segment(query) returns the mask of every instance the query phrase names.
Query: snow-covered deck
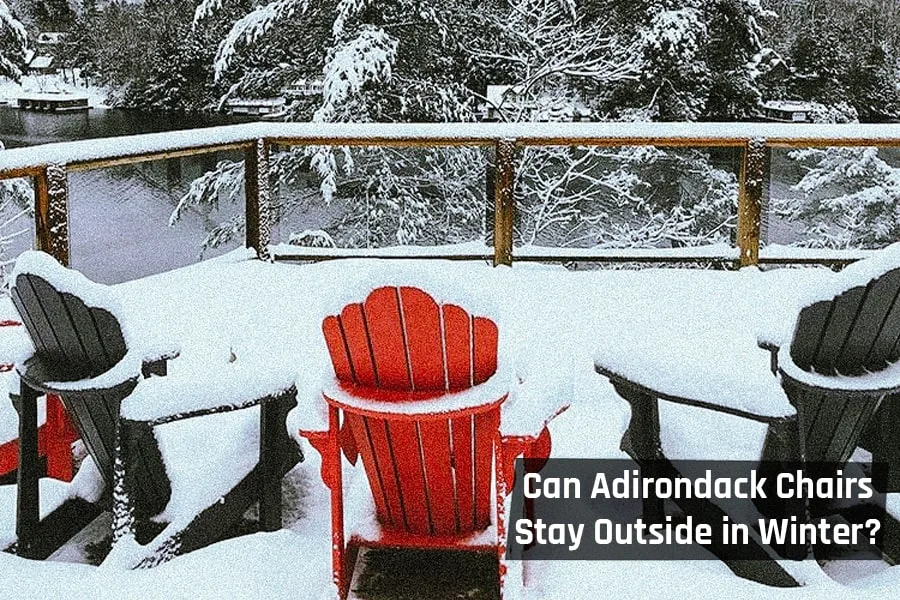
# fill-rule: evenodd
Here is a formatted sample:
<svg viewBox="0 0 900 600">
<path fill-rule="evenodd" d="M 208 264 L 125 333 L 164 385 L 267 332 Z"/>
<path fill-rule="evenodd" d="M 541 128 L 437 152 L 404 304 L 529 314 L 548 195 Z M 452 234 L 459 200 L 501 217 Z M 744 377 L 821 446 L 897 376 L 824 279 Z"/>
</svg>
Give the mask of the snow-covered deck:
<svg viewBox="0 0 900 600">
<path fill-rule="evenodd" d="M 233 356 L 264 371 L 268 364 L 292 364 L 296 371 L 301 406 L 309 408 L 318 401 L 316 390 L 332 372 L 321 331 L 321 320 L 350 298 L 347 292 L 418 277 L 426 287 L 461 291 L 475 298 L 483 296 L 498 308 L 501 361 L 513 362 L 520 376 L 546 392 L 561 375 L 573 381 L 572 408 L 551 423 L 555 457 L 624 457 L 618 446 L 629 416 L 627 406 L 592 368 L 596 351 L 613 347 L 646 358 L 645 369 L 659 369 L 682 384 L 708 388 L 712 394 L 765 404 L 774 411 L 784 407 L 780 387 L 768 368 L 768 353 L 756 347 L 756 336 L 788 327 L 799 302 L 837 276 L 822 268 L 729 271 L 667 270 L 569 272 L 562 268 L 520 264 L 512 268 L 445 261 L 344 260 L 300 266 L 241 260 L 238 254 L 113 287 L 131 318 L 131 335 L 178 340 L 182 354 L 171 364 L 171 373 L 188 372 L 192 365 Z M 152 570 L 132 571 L 49 562 L 37 563 L 0 553 L 0 574 L 5 582 L 15 582 L 16 597 L 177 598 L 280 598 L 315 597 L 330 581 L 330 541 L 327 490 L 320 484 L 317 454 L 308 450 L 308 460 L 288 475 L 284 530 L 225 541 Z M 721 562 L 629 562 L 531 562 L 526 598 L 665 597 L 850 598 L 894 594 L 900 589 L 900 569 L 858 563 L 831 569 L 832 580 L 814 561 L 794 566 L 805 588 L 773 589 L 737 578 Z M 665 450 L 680 457 L 759 458 L 764 426 L 728 415 L 711 416 L 696 408 L 663 405 L 661 417 Z M 1 507 L 0 518 L 11 519 L 11 507 Z M 725 439 L 721 431 L 741 431 Z"/>
</svg>

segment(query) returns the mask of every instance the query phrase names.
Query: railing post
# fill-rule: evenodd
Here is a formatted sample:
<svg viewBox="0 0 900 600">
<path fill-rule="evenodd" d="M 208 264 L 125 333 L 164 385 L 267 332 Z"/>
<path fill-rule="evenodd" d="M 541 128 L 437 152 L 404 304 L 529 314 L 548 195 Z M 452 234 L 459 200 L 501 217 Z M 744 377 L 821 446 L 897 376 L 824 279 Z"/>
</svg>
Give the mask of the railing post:
<svg viewBox="0 0 900 600">
<path fill-rule="evenodd" d="M 264 260 L 268 259 L 268 246 L 270 242 L 270 231 L 269 208 L 270 197 L 269 180 L 269 142 L 265 139 L 258 139 L 254 145 L 245 150 L 245 231 L 246 247 L 255 249 L 259 258 Z"/>
<path fill-rule="evenodd" d="M 765 180 L 766 158 L 767 147 L 765 138 L 755 138 L 748 141 L 743 151 L 739 186 L 737 241 L 740 252 L 740 267 L 757 265 L 759 261 L 759 254 L 763 189 Z"/>
<path fill-rule="evenodd" d="M 34 179 L 35 200 L 34 205 L 36 240 L 36 248 L 49 254 L 64 266 L 69 266 L 69 245 L 67 195 L 67 173 L 64 165 L 52 164 L 44 167 Z"/>
<path fill-rule="evenodd" d="M 494 225 L 494 266 L 512 264 L 513 235 L 515 211 L 514 188 L 515 179 L 514 162 L 516 147 L 516 140 L 506 138 L 498 140 L 495 147 Z"/>
</svg>

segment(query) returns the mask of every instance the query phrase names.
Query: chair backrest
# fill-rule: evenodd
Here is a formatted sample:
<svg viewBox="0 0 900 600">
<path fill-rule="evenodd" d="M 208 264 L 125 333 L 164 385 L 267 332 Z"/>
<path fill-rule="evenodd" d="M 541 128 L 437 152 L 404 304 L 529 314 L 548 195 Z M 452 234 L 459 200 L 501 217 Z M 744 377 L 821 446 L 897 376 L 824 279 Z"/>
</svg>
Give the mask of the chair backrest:
<svg viewBox="0 0 900 600">
<path fill-rule="evenodd" d="M 19 273 L 9 294 L 35 347 L 35 355 L 25 363 L 25 375 L 32 385 L 62 381 L 74 381 L 95 377 L 109 370 L 125 356 L 127 349 L 120 323 L 114 314 L 105 308 L 87 305 L 83 298 L 57 288 L 66 286 L 48 282 L 56 272 L 63 281 L 76 275 L 58 264 L 49 264 L 46 259 L 41 267 L 47 278 L 31 273 Z M 57 391 L 91 457 L 107 484 L 112 484 L 116 445 L 116 432 L 121 402 L 135 388 L 135 381 L 127 381 L 107 389 L 70 389 Z M 136 510 L 150 516 L 157 514 L 165 507 L 171 492 L 156 440 L 149 430 L 133 431 L 126 441 L 129 446 L 129 467 L 126 472 L 134 476 L 130 488 L 134 497 Z M 83 279 L 80 283 L 87 292 L 104 293 L 105 287 Z"/>
<path fill-rule="evenodd" d="M 374 499 L 378 517 L 384 529 L 406 533 L 430 535 L 459 535 L 481 530 L 489 526 L 494 443 L 499 427 L 499 406 L 447 416 L 436 413 L 412 416 L 405 414 L 371 416 L 344 410 L 344 417 L 363 461 Z M 340 314 L 324 319 L 323 330 L 338 380 L 355 385 L 396 391 L 457 391 L 483 382 L 496 372 L 498 331 L 493 320 L 470 315 L 464 308 L 450 304 L 439 305 L 428 293 L 414 287 L 382 287 L 371 292 L 364 302 L 347 305 Z"/>
<path fill-rule="evenodd" d="M 792 361 L 802 369 L 826 375 L 858 375 L 883 369 L 900 358 L 900 269 L 892 269 L 863 285 L 852 287 L 830 299 L 816 302 L 802 309 L 798 317 L 790 349 Z M 805 460 L 842 463 L 848 460 L 882 399 L 878 395 L 853 394 L 845 391 L 808 389 L 783 380 L 790 399 L 797 408 Z"/>
<path fill-rule="evenodd" d="M 17 275 L 10 295 L 35 348 L 35 356 L 25 364 L 26 371 L 23 375 L 34 385 L 56 381 L 73 381 L 95 377 L 112 368 L 127 352 L 119 321 L 106 309 L 87 306 L 82 299 L 72 294 L 60 291 L 43 277 L 28 272 Z M 74 390 L 60 395 L 97 467 L 107 481 L 111 481 L 114 457 L 116 428 L 120 402 L 133 389 L 133 384 L 120 390 Z"/>
<path fill-rule="evenodd" d="M 89 307 L 79 298 L 69 293 L 61 292 L 45 279 L 33 274 L 24 273 L 18 275 L 11 290 L 11 298 L 34 345 L 37 355 L 53 363 L 71 379 L 94 378 L 112 367 L 126 354 L 126 346 L 118 320 L 106 309 L 94 307 Z"/>
<path fill-rule="evenodd" d="M 337 378 L 341 381 L 380 389 L 414 391 L 441 391 L 465 389 L 485 381 L 495 373 L 497 365 L 498 328 L 489 318 L 470 315 L 464 308 L 451 304 L 440 305 L 427 293 L 415 287 L 381 287 L 371 292 L 364 302 L 348 304 L 339 315 L 329 316 L 323 321 L 323 330 Z"/>
<path fill-rule="evenodd" d="M 900 269 L 893 269 L 863 285 L 850 288 L 832 299 L 816 302 L 804 308 L 799 314 L 790 349 L 793 362 L 801 369 L 827 375 L 837 374 L 854 375 L 880 370 L 900 357 Z"/>
</svg>

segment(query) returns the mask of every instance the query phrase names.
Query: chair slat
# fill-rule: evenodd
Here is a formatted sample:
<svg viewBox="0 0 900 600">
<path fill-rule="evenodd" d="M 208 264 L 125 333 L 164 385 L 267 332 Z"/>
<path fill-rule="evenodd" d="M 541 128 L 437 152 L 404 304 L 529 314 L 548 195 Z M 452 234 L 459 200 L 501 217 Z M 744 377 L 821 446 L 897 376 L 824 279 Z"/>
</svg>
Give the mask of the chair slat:
<svg viewBox="0 0 900 600">
<path fill-rule="evenodd" d="M 420 442 L 415 422 L 403 420 L 388 421 L 389 441 L 391 445 L 391 456 L 394 462 L 400 485 L 400 494 L 403 501 L 407 527 L 410 532 L 427 535 L 431 533 L 431 519 L 428 513 L 427 496 L 428 492 L 425 486 L 425 471 L 421 451 Z"/>
<path fill-rule="evenodd" d="M 815 358 L 823 332 L 828 320 L 832 305 L 830 301 L 819 301 L 805 308 L 799 314 L 790 349 L 791 357 L 794 363 L 802 369 L 809 370 Z"/>
<path fill-rule="evenodd" d="M 844 463 L 849 458 L 857 444 L 859 434 L 863 425 L 871 416 L 877 403 L 874 399 L 860 399 L 845 399 L 842 413 L 839 421 L 835 425 L 830 442 L 827 447 L 823 457 L 824 461 Z"/>
<path fill-rule="evenodd" d="M 36 337 L 41 340 L 44 346 L 41 352 L 58 360 L 64 360 L 65 355 L 59 341 L 56 337 L 55 330 L 44 309 L 42 300 L 36 293 L 32 285 L 33 276 L 23 274 L 18 277 L 15 288 L 22 304 L 35 330 Z"/>
<path fill-rule="evenodd" d="M 831 442 L 833 430 L 843 411 L 843 403 L 826 401 L 825 393 L 811 392 L 802 392 L 802 398 L 799 405 L 799 416 L 804 445 L 806 460 L 811 461 L 819 461 L 823 460 L 828 446 Z"/>
<path fill-rule="evenodd" d="M 385 488 L 384 477 L 394 478 L 393 472 L 382 475 L 383 468 L 373 447 L 373 441 L 368 429 L 367 419 L 359 415 L 346 413 L 345 417 L 349 422 L 361 456 L 376 506 L 376 511 L 382 523 L 394 528 L 403 527 L 401 515 L 397 513 L 396 518 L 387 499 Z M 385 465 L 390 469 L 390 465 Z"/>
<path fill-rule="evenodd" d="M 364 302 L 364 310 L 371 348 L 378 378 L 378 386 L 382 389 L 411 390 L 410 375 L 404 329 L 402 324 L 399 298 L 397 288 L 391 287 L 383 287 L 372 291 Z"/>
<path fill-rule="evenodd" d="M 439 306 L 430 295 L 416 288 L 404 287 L 399 289 L 404 316 L 405 331 L 410 361 L 410 368 L 415 390 L 447 390 L 447 385 L 443 353 L 443 336 Z"/>
<path fill-rule="evenodd" d="M 447 374 L 450 390 L 464 389 L 472 386 L 473 382 L 471 350 L 472 337 L 471 326 L 471 320 L 467 312 L 455 305 L 442 305 L 444 329 Z"/>
<path fill-rule="evenodd" d="M 474 456 L 475 510 L 475 529 L 482 529 L 489 526 L 492 501 L 490 484 L 493 466 L 493 459 L 494 439 L 499 429 L 499 408 L 491 411 L 474 415 Z"/>
<path fill-rule="evenodd" d="M 76 326 L 70 318 L 69 313 L 61 293 L 44 280 L 32 275 L 28 279 L 41 305 L 64 357 L 72 369 L 82 373 L 86 376 L 91 372 L 91 361 L 82 344 L 79 334 L 76 330 Z"/>
<path fill-rule="evenodd" d="M 456 491 L 456 500 L 459 517 L 459 532 L 474 531 L 476 527 L 474 495 L 475 485 L 474 434 L 474 416 L 452 418 L 451 425 L 451 435 L 453 447 L 452 457 L 455 477 Z"/>
<path fill-rule="evenodd" d="M 815 356 L 812 365 L 816 372 L 824 374 L 836 374 L 836 367 L 841 351 L 844 347 L 850 331 L 858 316 L 866 294 L 866 288 L 859 286 L 850 289 L 836 297 L 832 302 L 832 307 L 828 322 L 825 327 Z"/>
<path fill-rule="evenodd" d="M 78 422 L 82 425 L 81 434 L 90 454 L 107 483 L 112 483 L 113 461 L 115 442 L 115 423 L 110 423 L 107 409 L 103 404 L 103 400 L 98 398 L 95 390 L 85 393 L 67 394 L 62 397 L 64 402 L 71 411 L 78 416 Z"/>
<path fill-rule="evenodd" d="M 859 316 L 855 321 L 837 363 L 837 369 L 841 374 L 856 375 L 864 373 L 866 369 L 876 370 L 884 367 L 884 354 L 880 357 L 873 353 L 878 338 L 886 323 L 886 319 L 897 300 L 900 289 L 900 268 L 889 272 L 869 284 L 864 302 L 859 311 Z"/>
<path fill-rule="evenodd" d="M 356 379 L 350 359 L 342 326 L 339 317 L 333 316 L 329 316 L 324 319 L 322 327 L 323 332 L 335 372 L 336 377 L 341 381 L 356 383 Z"/>
<path fill-rule="evenodd" d="M 114 366 L 121 358 L 125 356 L 127 349 L 118 321 L 113 315 L 104 309 L 96 308 L 91 308 L 90 312 L 96 325 L 96 332 L 106 351 L 107 356 Z"/>
<path fill-rule="evenodd" d="M 429 512 L 434 533 L 441 535 L 455 534 L 457 530 L 457 504 L 451 464 L 450 420 L 430 420 L 419 423 L 419 430 L 422 442 L 429 504 Z"/>
<path fill-rule="evenodd" d="M 81 345 L 84 350 L 92 376 L 99 375 L 113 366 L 117 361 L 114 357 L 109 355 L 104 341 L 101 337 L 96 325 L 94 316 L 82 301 L 71 294 L 63 293 L 62 298 Z"/>
<path fill-rule="evenodd" d="M 341 320 L 347 345 L 357 381 L 361 385 L 372 387 L 378 387 L 378 378 L 370 344 L 368 329 L 361 304 L 350 304 L 345 307 L 341 314 Z"/>
<path fill-rule="evenodd" d="M 479 384 L 487 380 L 496 372 L 497 362 L 498 328 L 492 320 L 481 317 L 473 317 L 473 376 L 475 384 Z"/>
<path fill-rule="evenodd" d="M 53 344 L 50 332 L 42 329 L 36 325 L 20 294 L 18 286 L 14 286 L 10 292 L 10 296 L 16 310 L 20 316 L 23 323 L 32 341 L 36 351 L 41 354 L 49 354 Z M 45 336 L 49 337 L 51 341 L 46 340 Z"/>
<path fill-rule="evenodd" d="M 382 482 L 388 507 L 392 516 L 395 527 L 408 529 L 408 522 L 404 505 L 404 499 L 401 495 L 401 487 L 395 461 L 392 456 L 392 451 L 387 432 L 387 422 L 383 419 L 364 417 L 372 444 L 373 454 L 376 459 Z"/>
</svg>

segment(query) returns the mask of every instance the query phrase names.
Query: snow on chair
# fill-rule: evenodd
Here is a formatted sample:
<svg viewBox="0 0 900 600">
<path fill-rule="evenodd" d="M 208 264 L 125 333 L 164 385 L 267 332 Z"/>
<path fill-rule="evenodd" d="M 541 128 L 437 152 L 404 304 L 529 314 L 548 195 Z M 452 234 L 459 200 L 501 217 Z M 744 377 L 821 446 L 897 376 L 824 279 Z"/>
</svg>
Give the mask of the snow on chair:
<svg viewBox="0 0 900 600">
<path fill-rule="evenodd" d="M 504 502 L 513 485 L 513 460 L 518 456 L 547 459 L 550 452 L 550 436 L 545 424 L 565 407 L 544 418 L 529 435 L 504 435 L 501 408 L 518 382 L 498 371 L 498 327 L 492 319 L 472 315 L 457 304 L 438 304 L 428 293 L 415 287 L 385 287 L 374 289 L 362 303 L 352 303 L 325 319 L 322 326 L 336 377 L 334 384 L 321 392 L 328 407 L 328 429 L 299 431 L 322 455 L 322 478 L 331 491 L 334 583 L 341 599 L 347 595 L 359 546 L 467 550 L 497 554 L 500 591 L 506 575 Z M 375 507 L 375 521 L 351 531 L 349 542 L 345 538 L 341 451 L 353 465 L 361 455 Z M 495 491 L 492 495 L 492 473 L 497 473 Z"/>
</svg>

